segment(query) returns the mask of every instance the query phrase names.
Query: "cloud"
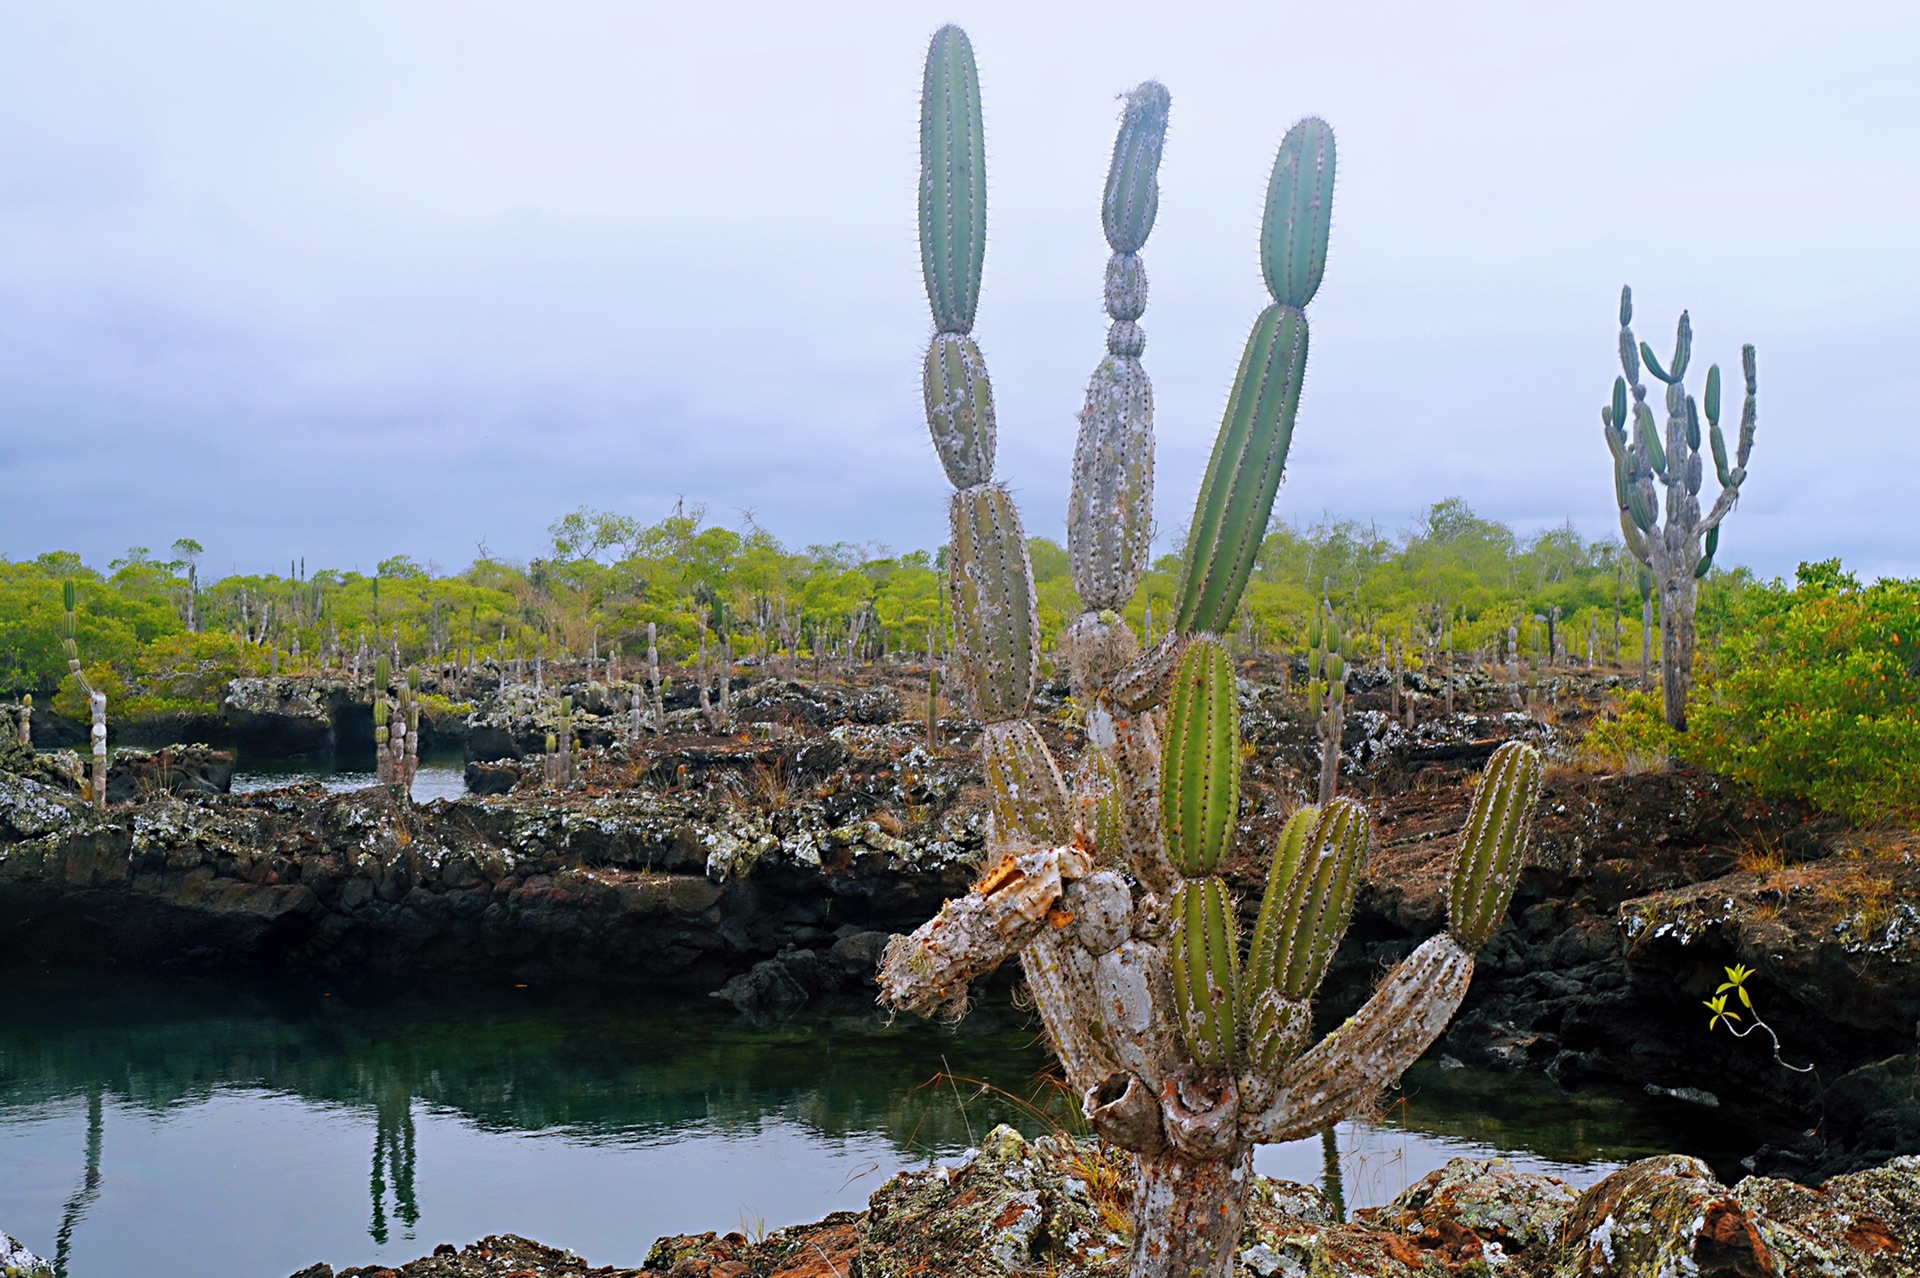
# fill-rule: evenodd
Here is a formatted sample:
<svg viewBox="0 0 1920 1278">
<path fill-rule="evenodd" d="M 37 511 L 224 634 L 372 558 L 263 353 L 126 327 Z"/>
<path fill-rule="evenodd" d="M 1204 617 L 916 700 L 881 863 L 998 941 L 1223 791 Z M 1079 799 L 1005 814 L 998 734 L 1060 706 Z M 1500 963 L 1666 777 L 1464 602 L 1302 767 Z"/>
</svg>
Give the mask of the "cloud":
<svg viewBox="0 0 1920 1278">
<path fill-rule="evenodd" d="M 912 221 L 919 55 L 938 13 L 899 6 L 664 11 L 616 4 L 247 6 L 12 5 L 0 17 L 0 463 L 16 496 L 0 507 L 0 555 L 71 547 L 102 563 L 127 545 L 198 536 L 216 565 L 367 564 L 397 551 L 458 565 L 481 537 L 499 554 L 536 554 L 553 517 L 582 503 L 657 518 L 682 494 L 729 521 L 744 508 L 791 544 L 873 538 L 903 548 L 945 540 L 945 483 L 926 443 L 916 381 L 927 328 Z M 1911 424 L 1920 259 L 1907 223 L 1920 195 L 1920 158 L 1905 135 L 1920 93 L 1898 60 L 1920 21 L 1902 12 L 1810 17 L 1789 5 L 1617 6 L 1601 18 L 1516 4 L 1464 14 L 1422 6 L 1283 12 L 1270 7 L 1019 6 L 973 5 L 966 17 L 982 62 L 991 160 L 991 236 L 979 329 L 1002 413 L 1001 467 L 1035 531 L 1060 534 L 1075 413 L 1101 346 L 1097 198 L 1121 90 L 1152 74 L 1174 91 L 1161 218 L 1149 246 L 1148 366 L 1157 382 L 1161 527 L 1185 522 L 1247 327 L 1262 301 L 1252 247 L 1271 149 L 1292 118 L 1316 111 L 1340 130 L 1341 177 L 1328 282 L 1312 310 L 1314 358 L 1281 513 L 1367 517 L 1391 528 L 1448 494 L 1524 528 L 1614 526 L 1596 410 L 1612 377 L 1614 295 L 1631 281 L 1650 336 L 1690 307 L 1704 356 L 1731 365 L 1743 340 L 1761 347 L 1761 429 L 1749 484 L 1722 555 L 1772 573 L 1837 553 L 1866 572 L 1920 573 L 1905 496 L 1920 474 Z"/>
</svg>

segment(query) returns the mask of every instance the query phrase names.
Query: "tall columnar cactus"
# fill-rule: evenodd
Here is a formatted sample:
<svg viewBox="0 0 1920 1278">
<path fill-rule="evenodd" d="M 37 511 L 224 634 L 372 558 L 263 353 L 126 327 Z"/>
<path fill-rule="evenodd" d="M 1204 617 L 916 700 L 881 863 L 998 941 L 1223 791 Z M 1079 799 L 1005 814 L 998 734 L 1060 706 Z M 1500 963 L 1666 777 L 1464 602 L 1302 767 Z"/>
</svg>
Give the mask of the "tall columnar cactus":
<svg viewBox="0 0 1920 1278">
<path fill-rule="evenodd" d="M 1331 802 L 1337 788 L 1344 729 L 1347 642 L 1336 612 L 1324 599 L 1308 625 L 1309 652 L 1307 696 L 1310 717 L 1314 719 L 1322 749 L 1319 803 L 1323 806 Z"/>
<path fill-rule="evenodd" d="M 1757 381 L 1755 347 L 1743 345 L 1741 359 L 1745 391 L 1735 452 L 1731 458 L 1721 427 L 1721 373 L 1717 364 L 1708 368 L 1702 402 L 1696 402 L 1683 383 L 1691 358 L 1692 330 L 1687 312 L 1679 318 L 1673 355 L 1664 368 L 1651 347 L 1633 336 L 1631 289 L 1623 286 L 1620 304 L 1619 356 L 1622 372 L 1601 415 L 1614 467 L 1615 488 L 1623 536 L 1630 551 L 1650 570 L 1662 604 L 1662 665 L 1665 717 L 1671 729 L 1686 732 L 1686 702 L 1692 680 L 1697 582 L 1707 574 L 1717 551 L 1722 523 L 1736 503 L 1746 475 L 1757 417 Z M 1699 499 L 1703 478 L 1701 411 L 1720 492 L 1703 515 Z M 1666 386 L 1664 440 L 1640 377 L 1642 368 Z M 1664 513 L 1656 491 L 1656 481 L 1665 488 Z"/>
<path fill-rule="evenodd" d="M 74 581 L 68 580 L 63 583 L 64 624 L 64 648 L 70 673 L 78 688 L 87 699 L 91 719 L 90 734 L 92 766 L 89 782 L 89 794 L 96 807 L 105 809 L 109 766 L 107 746 L 106 698 L 104 692 L 94 688 L 84 673 L 77 646 L 76 604 L 77 598 Z"/>
<path fill-rule="evenodd" d="M 390 666 L 388 656 L 382 655 L 375 658 L 372 698 L 377 781 L 382 785 L 392 784 L 395 780 L 391 750 L 392 736 L 392 707 L 389 696 Z"/>
<path fill-rule="evenodd" d="M 1306 306 L 1324 270 L 1334 159 L 1332 131 L 1317 119 L 1289 130 L 1271 181 L 1260 247 L 1272 303 L 1255 323 L 1195 511 L 1175 627 L 1146 653 L 1118 615 L 1140 583 L 1151 522 L 1151 391 L 1140 362 L 1145 285 L 1137 254 L 1152 225 L 1169 96 L 1152 82 L 1128 94 L 1101 210 L 1112 254 L 1107 271 L 1108 352 L 1092 377 L 1076 450 L 1068 535 L 1074 580 L 1088 609 L 1061 636 L 1062 659 L 1086 716 L 1088 748 L 1069 782 L 1027 714 L 1038 666 L 1038 625 L 1025 537 L 1012 498 L 992 481 L 994 422 L 984 360 L 970 337 L 983 257 L 985 181 L 977 74 L 966 34 L 948 26 L 933 37 L 924 80 L 920 214 L 923 269 L 936 330 L 925 367 L 926 409 L 936 448 L 953 485 L 950 589 L 957 675 L 979 718 L 991 814 L 988 870 L 919 931 L 890 941 L 880 976 L 882 1003 L 921 1014 L 963 1012 L 971 982 L 1017 953 L 1050 1039 L 1094 1129 L 1136 1157 L 1134 1278 L 1228 1274 L 1244 1216 L 1255 1145 L 1313 1134 L 1363 1109 L 1439 1035 L 1464 995 L 1477 948 L 1505 915 L 1540 777 L 1537 753 L 1518 743 L 1496 752 L 1456 852 L 1450 931 L 1421 945 L 1338 1032 L 1311 1048 L 1311 1001 L 1346 929 L 1371 838 L 1368 814 L 1346 797 L 1296 812 L 1280 837 L 1248 942 L 1222 872 L 1236 841 L 1242 756 L 1236 678 L 1217 633 L 1233 616 L 1267 523 L 1288 447 L 1306 358 Z M 1321 670 L 1342 659 L 1338 637 L 1320 647 Z"/>
</svg>

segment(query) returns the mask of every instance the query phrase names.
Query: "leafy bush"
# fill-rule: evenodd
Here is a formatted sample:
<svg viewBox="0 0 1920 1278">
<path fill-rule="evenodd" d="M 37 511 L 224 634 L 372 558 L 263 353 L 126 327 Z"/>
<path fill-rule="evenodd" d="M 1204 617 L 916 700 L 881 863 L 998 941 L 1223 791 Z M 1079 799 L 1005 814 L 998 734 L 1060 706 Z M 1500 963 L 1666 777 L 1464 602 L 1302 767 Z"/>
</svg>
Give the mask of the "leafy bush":
<svg viewBox="0 0 1920 1278">
<path fill-rule="evenodd" d="M 1681 740 L 1666 723 L 1662 698 L 1654 693 L 1637 691 L 1628 693 L 1621 703 L 1595 722 L 1581 743 L 1580 754 L 1588 762 L 1622 772 L 1637 772 L 1661 768 L 1681 751 Z"/>
<path fill-rule="evenodd" d="M 1859 820 L 1920 814 L 1920 581 L 1885 580 L 1863 587 L 1835 561 L 1801 566 L 1792 590 L 1777 582 L 1730 593 L 1719 643 L 1703 655 L 1699 690 L 1690 711 L 1693 734 L 1686 753 L 1705 766 L 1748 782 L 1764 793 L 1804 798 L 1824 809 Z"/>
<path fill-rule="evenodd" d="M 1854 820 L 1920 816 L 1920 581 L 1885 580 L 1864 587 L 1834 561 L 1800 566 L 1796 584 L 1741 582 L 1714 601 L 1714 641 L 1702 647 L 1687 736 L 1667 730 L 1657 696 L 1632 692 L 1590 731 L 1581 748 L 1587 758 L 1604 766 L 1633 770 L 1675 756 L 1748 783 L 1763 794 L 1800 799 Z"/>
</svg>

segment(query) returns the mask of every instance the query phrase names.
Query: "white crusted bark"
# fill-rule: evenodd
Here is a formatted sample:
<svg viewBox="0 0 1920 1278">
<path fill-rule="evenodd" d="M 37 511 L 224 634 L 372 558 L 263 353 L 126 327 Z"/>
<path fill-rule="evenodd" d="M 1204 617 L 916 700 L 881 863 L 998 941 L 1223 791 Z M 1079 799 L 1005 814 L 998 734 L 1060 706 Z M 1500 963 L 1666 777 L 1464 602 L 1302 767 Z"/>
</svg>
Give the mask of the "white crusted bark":
<svg viewBox="0 0 1920 1278">
<path fill-rule="evenodd" d="M 887 946 L 878 977 L 881 1004 L 925 1016 L 944 1009 L 963 1010 L 969 985 L 1025 946 L 1044 925 L 1061 895 L 1064 880 L 1082 877 L 1092 868 L 1086 855 L 1073 847 L 1058 847 L 1006 857 L 969 894 L 946 902 L 937 916 L 908 936 L 895 936 Z"/>
<path fill-rule="evenodd" d="M 1361 1111 L 1384 1086 L 1400 1076 L 1443 1031 L 1467 991 L 1474 965 L 1473 957 L 1448 934 L 1431 937 L 1395 968 L 1357 1014 L 1282 1073 L 1273 1101 L 1242 1123 L 1243 1139 L 1257 1143 L 1277 1143 L 1303 1138 Z"/>
</svg>

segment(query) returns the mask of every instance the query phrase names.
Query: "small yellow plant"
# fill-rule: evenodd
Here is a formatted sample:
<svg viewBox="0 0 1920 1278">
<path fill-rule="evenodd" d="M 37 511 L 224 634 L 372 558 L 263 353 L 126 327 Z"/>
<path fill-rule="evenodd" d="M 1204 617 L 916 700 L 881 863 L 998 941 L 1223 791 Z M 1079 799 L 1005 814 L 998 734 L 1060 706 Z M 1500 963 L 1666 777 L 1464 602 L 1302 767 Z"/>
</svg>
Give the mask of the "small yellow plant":
<svg viewBox="0 0 1920 1278">
<path fill-rule="evenodd" d="M 1743 1038 L 1757 1029 L 1765 1032 L 1772 1044 L 1774 1062 L 1794 1072 L 1811 1073 L 1814 1065 L 1797 1066 L 1784 1061 L 1780 1054 L 1780 1044 L 1776 1033 L 1758 1014 L 1744 982 L 1754 973 L 1741 963 L 1723 969 L 1728 979 L 1717 988 L 1715 996 L 1702 1002 L 1710 1010 L 1709 1033 L 1723 1024 L 1737 1037 Z M 1743 1029 L 1735 1024 L 1743 1019 L 1740 1013 L 1726 1006 L 1731 991 L 1750 1015 L 1752 1023 Z"/>
</svg>

